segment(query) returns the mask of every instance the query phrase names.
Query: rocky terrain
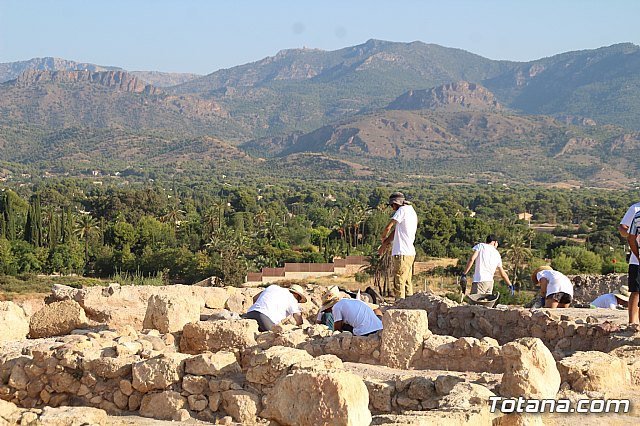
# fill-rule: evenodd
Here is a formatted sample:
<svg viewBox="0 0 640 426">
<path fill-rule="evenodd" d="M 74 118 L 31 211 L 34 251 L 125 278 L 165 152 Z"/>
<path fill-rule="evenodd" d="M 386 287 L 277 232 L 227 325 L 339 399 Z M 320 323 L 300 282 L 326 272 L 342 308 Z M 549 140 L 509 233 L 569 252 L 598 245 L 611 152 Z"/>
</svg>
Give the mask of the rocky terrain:
<svg viewBox="0 0 640 426">
<path fill-rule="evenodd" d="M 631 411 L 614 417 L 633 424 L 640 415 L 635 405 L 640 377 L 640 331 L 625 326 L 627 312 L 575 309 L 559 311 L 461 305 L 428 293 L 420 293 L 396 303 L 382 305 L 384 330 L 368 337 L 353 336 L 350 332 L 332 332 L 323 325 L 312 325 L 324 287 L 308 286 L 309 301 L 301 306 L 306 319 L 301 328 L 284 322 L 269 332 L 258 333 L 256 321 L 239 319 L 260 289 L 181 286 L 161 287 L 115 285 L 77 289 L 56 285 L 44 304 L 26 304 L 27 310 L 12 302 L 0 303 L 0 425 L 122 425 L 166 421 L 189 424 L 339 425 L 458 424 L 530 425 L 557 424 L 563 420 L 551 414 L 490 413 L 490 396 L 503 402 L 517 397 L 556 399 L 633 398 Z"/>
</svg>

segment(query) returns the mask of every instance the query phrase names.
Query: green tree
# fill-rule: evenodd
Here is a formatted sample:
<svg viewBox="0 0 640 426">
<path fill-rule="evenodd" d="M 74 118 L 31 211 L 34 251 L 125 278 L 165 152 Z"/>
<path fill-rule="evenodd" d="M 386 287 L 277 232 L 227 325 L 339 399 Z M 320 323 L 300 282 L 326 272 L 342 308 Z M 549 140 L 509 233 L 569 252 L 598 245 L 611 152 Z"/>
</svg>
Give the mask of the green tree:
<svg viewBox="0 0 640 426">
<path fill-rule="evenodd" d="M 89 262 L 89 242 L 91 237 L 99 235 L 101 231 L 98 220 L 89 214 L 82 214 L 76 221 L 74 232 L 75 235 L 84 242 L 84 254 L 85 270 Z"/>
<path fill-rule="evenodd" d="M 41 247 L 44 243 L 44 237 L 42 217 L 40 201 L 40 196 L 37 194 L 31 197 L 24 234 L 24 239 L 28 242 L 36 247 Z"/>
<path fill-rule="evenodd" d="M 521 234 L 514 234 L 507 242 L 506 259 L 510 262 L 513 267 L 513 278 L 511 279 L 512 285 L 517 286 L 517 279 L 519 276 L 519 272 L 522 272 L 527 261 L 532 257 L 532 253 L 530 249 L 526 247 L 525 235 Z"/>
</svg>

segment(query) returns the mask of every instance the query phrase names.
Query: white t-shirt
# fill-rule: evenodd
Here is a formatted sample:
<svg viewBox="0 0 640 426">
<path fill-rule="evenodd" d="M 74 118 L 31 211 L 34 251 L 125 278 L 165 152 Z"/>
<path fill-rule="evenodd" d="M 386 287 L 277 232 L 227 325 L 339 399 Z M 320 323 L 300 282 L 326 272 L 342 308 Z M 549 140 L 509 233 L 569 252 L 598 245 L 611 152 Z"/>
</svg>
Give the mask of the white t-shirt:
<svg viewBox="0 0 640 426">
<path fill-rule="evenodd" d="M 411 205 L 400 206 L 392 217 L 397 223 L 395 227 L 392 251 L 392 255 L 404 255 L 415 256 L 416 252 L 414 246 L 415 236 L 417 229 L 418 220 L 417 215 L 414 209 Z"/>
<path fill-rule="evenodd" d="M 377 317 L 371 308 L 363 301 L 355 299 L 347 299 L 345 298 L 336 303 L 332 309 L 334 322 L 341 321 L 353 327 L 353 334 L 359 336 L 381 330 L 383 327 L 381 320 Z"/>
<path fill-rule="evenodd" d="M 590 303 L 598 308 L 617 309 L 618 301 L 615 295 L 611 293 L 603 294 Z"/>
<path fill-rule="evenodd" d="M 630 206 L 629 208 L 620 222 L 621 225 L 626 225 L 630 231 L 632 225 L 633 219 L 640 210 L 640 201 Z M 637 265 L 640 263 L 637 257 L 632 253 L 629 260 L 629 264 Z"/>
<path fill-rule="evenodd" d="M 250 307 L 248 311 L 258 311 L 265 315 L 275 324 L 277 324 L 290 315 L 301 312 L 297 301 L 288 289 L 283 288 L 276 285 L 269 285 L 260 295 L 256 302 Z"/>
<path fill-rule="evenodd" d="M 548 280 L 547 288 L 545 297 L 555 293 L 562 292 L 566 293 L 573 296 L 573 286 L 571 281 L 565 275 L 558 271 L 552 270 L 544 270 L 537 273 L 538 280 L 545 278 Z"/>
<path fill-rule="evenodd" d="M 498 251 L 492 244 L 480 243 L 473 247 L 473 250 L 478 252 L 475 262 L 475 268 L 473 282 L 478 282 L 493 281 L 496 269 L 502 266 L 501 256 Z"/>
</svg>

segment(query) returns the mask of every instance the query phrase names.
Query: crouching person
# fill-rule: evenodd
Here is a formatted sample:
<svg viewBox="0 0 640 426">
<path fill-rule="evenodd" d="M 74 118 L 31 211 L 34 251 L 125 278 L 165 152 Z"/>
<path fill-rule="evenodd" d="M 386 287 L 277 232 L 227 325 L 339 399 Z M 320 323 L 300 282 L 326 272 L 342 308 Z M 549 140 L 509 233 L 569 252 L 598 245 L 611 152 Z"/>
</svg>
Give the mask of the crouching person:
<svg viewBox="0 0 640 426">
<path fill-rule="evenodd" d="M 297 325 L 302 325 L 303 321 L 299 305 L 299 303 L 304 303 L 308 300 L 305 292 L 300 285 L 293 285 L 286 289 L 277 285 L 271 285 L 253 298 L 254 304 L 249 308 L 248 312 L 242 315 L 242 318 L 255 320 L 258 324 L 260 332 L 271 330 L 273 326 L 279 323 L 287 317 L 292 315 Z"/>
<path fill-rule="evenodd" d="M 381 318 L 382 314 L 377 305 L 370 305 L 358 299 L 343 298 L 337 293 L 329 289 L 322 297 L 321 318 L 325 318 L 329 321 L 333 321 L 333 329 L 336 331 L 348 331 L 357 336 L 366 336 L 383 329 Z"/>
<path fill-rule="evenodd" d="M 540 294 L 545 301 L 544 308 L 568 308 L 573 299 L 573 285 L 569 278 L 560 272 L 554 270 L 549 266 L 541 266 L 534 271 L 531 277 L 532 282 L 540 286 Z"/>
</svg>

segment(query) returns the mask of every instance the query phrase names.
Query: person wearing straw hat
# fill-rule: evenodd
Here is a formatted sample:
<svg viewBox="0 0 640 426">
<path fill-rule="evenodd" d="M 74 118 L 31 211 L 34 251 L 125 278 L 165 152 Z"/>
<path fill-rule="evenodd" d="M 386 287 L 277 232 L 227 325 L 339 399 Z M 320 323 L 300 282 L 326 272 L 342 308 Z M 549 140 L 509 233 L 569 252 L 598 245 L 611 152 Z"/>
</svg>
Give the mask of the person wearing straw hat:
<svg viewBox="0 0 640 426">
<path fill-rule="evenodd" d="M 416 253 L 414 245 L 418 222 L 417 214 L 409 201 L 406 200 L 403 192 L 395 192 L 390 195 L 388 205 L 391 206 L 395 213 L 382 232 L 381 237 L 382 242 L 378 250 L 380 257 L 384 254 L 389 244 L 393 241 L 392 250 L 394 277 L 394 294 L 396 298 L 402 298 L 413 295 L 412 275 L 414 262 Z M 391 234 L 391 229 L 395 226 L 395 230 Z"/>
<path fill-rule="evenodd" d="M 604 294 L 595 299 L 591 304 L 597 308 L 617 309 L 621 306 L 627 308 L 630 294 L 629 287 L 625 285 L 621 285 L 620 289 L 616 290 L 611 293 Z"/>
<path fill-rule="evenodd" d="M 531 278 L 533 283 L 540 286 L 540 294 L 545 300 L 545 308 L 568 308 L 573 299 L 573 285 L 569 278 L 560 272 L 553 270 L 553 268 L 545 265 L 538 268 L 532 273 Z"/>
<path fill-rule="evenodd" d="M 357 336 L 366 336 L 383 329 L 382 322 L 378 315 L 382 316 L 379 307 L 375 305 L 370 305 L 359 299 L 344 298 L 338 293 L 329 290 L 322 295 L 322 301 L 321 312 L 332 314 L 334 331 L 348 331 Z"/>
<path fill-rule="evenodd" d="M 260 332 L 269 331 L 275 325 L 292 315 L 297 325 L 302 325 L 303 320 L 299 306 L 299 303 L 305 303 L 307 299 L 306 293 L 300 285 L 294 284 L 287 289 L 276 285 L 271 285 L 253 298 L 254 304 L 249 308 L 248 312 L 242 315 L 242 318 L 248 319 L 252 319 L 258 322 Z"/>
<path fill-rule="evenodd" d="M 316 323 L 326 325 L 330 330 L 334 331 L 334 321 L 332 313 L 330 309 L 324 311 L 321 306 L 316 319 Z M 324 300 L 333 300 L 333 298 L 341 298 L 340 291 L 338 286 L 330 286 L 323 294 L 322 299 L 324 304 Z"/>
</svg>

